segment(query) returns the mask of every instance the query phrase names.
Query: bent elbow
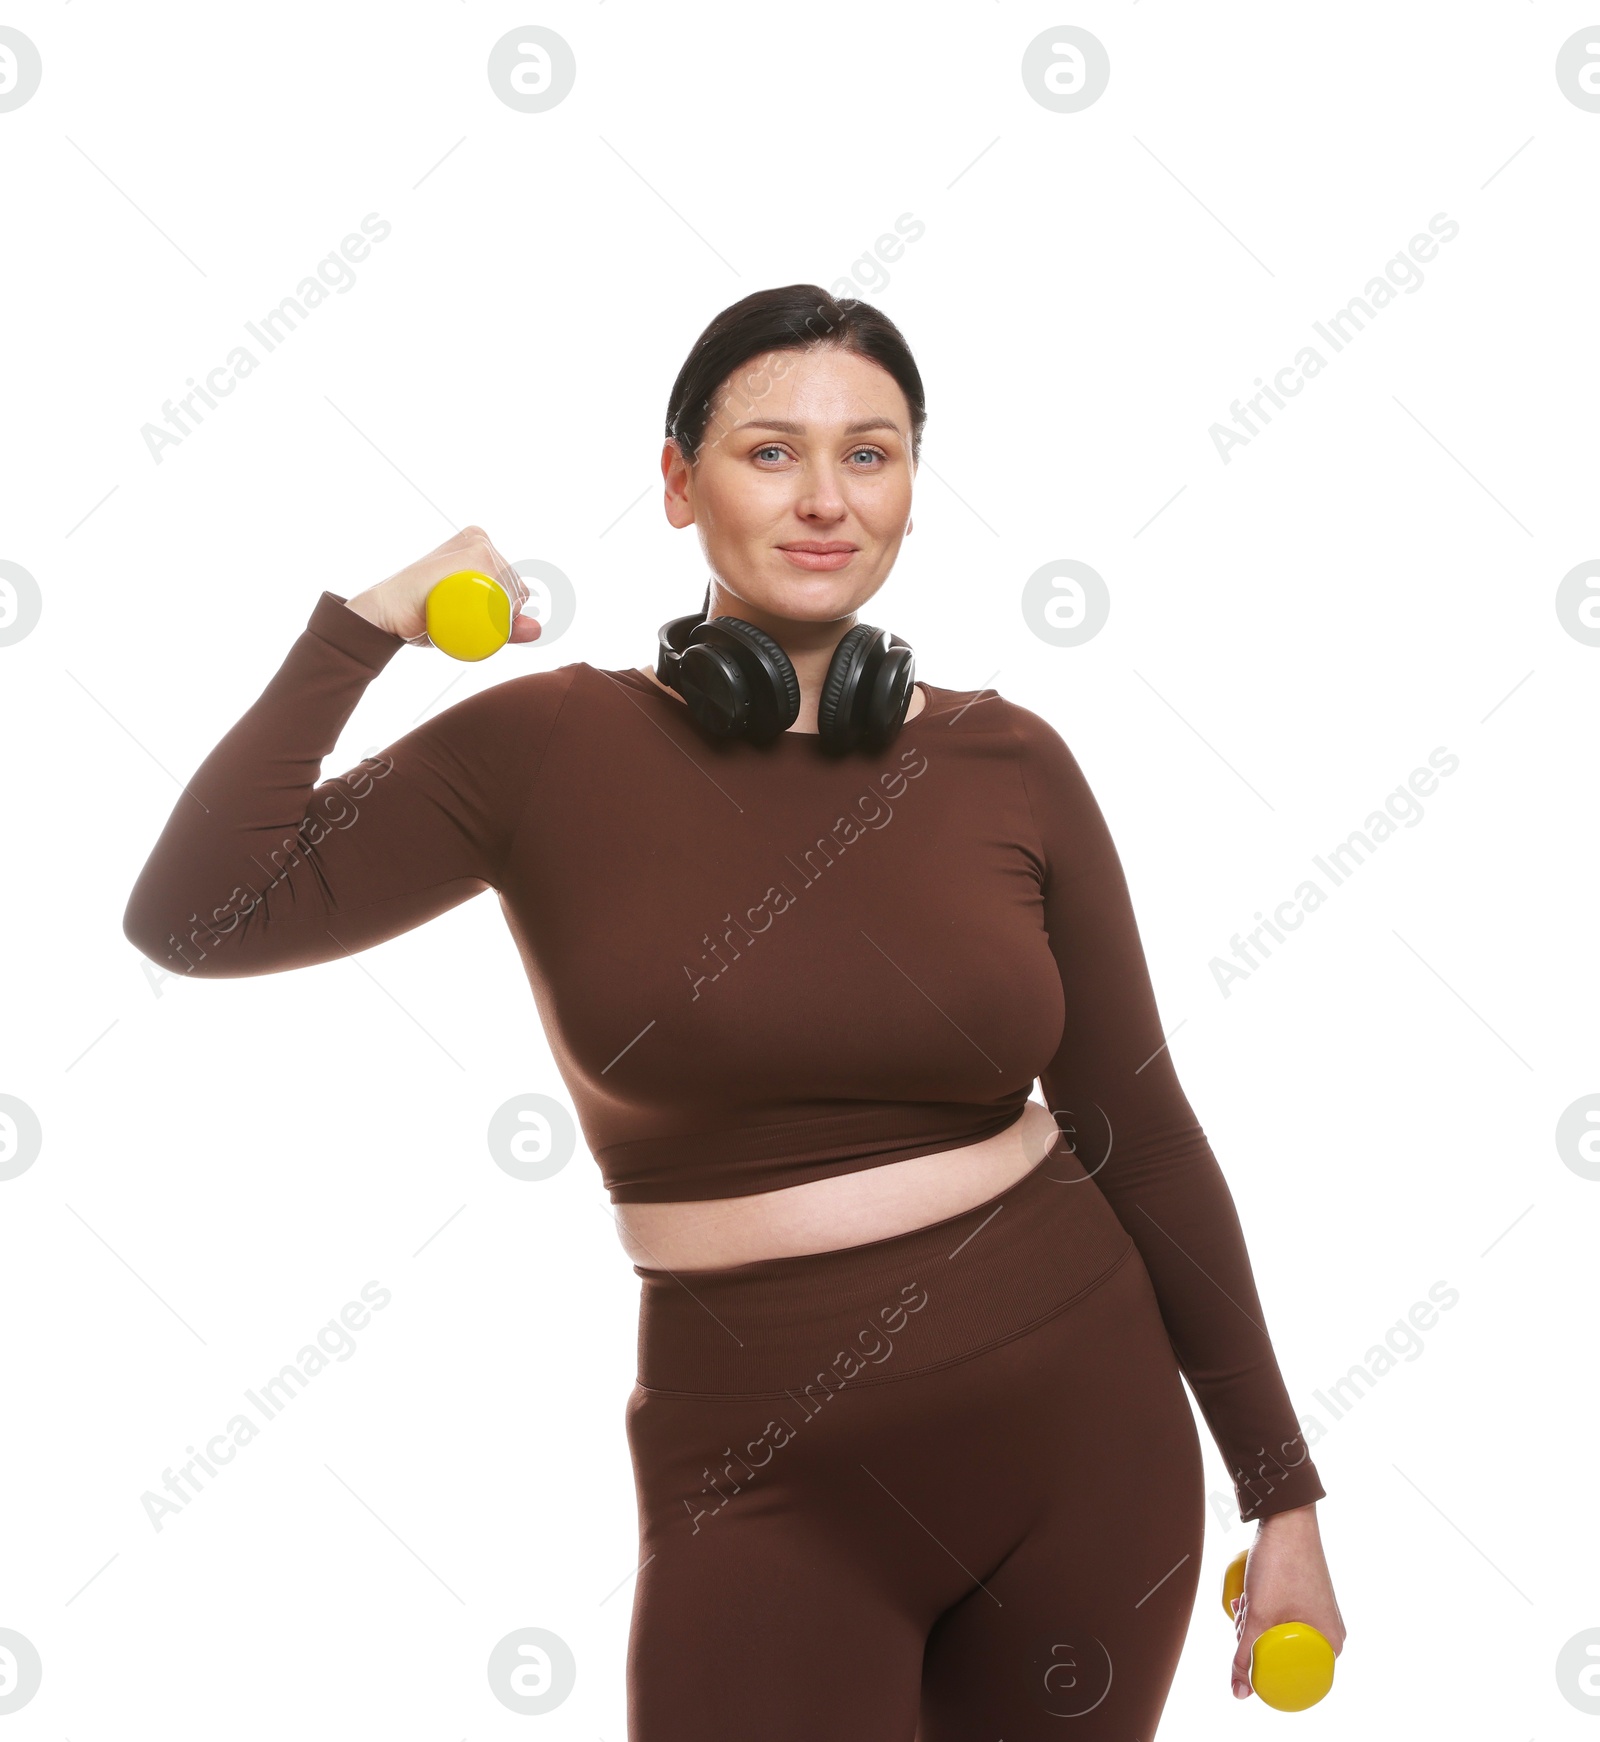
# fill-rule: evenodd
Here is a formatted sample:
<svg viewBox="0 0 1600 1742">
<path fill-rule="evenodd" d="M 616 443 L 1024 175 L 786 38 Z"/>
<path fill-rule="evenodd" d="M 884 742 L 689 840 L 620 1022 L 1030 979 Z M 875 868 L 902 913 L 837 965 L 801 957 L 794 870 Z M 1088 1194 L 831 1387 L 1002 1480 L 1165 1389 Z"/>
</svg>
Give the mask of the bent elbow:
<svg viewBox="0 0 1600 1742">
<path fill-rule="evenodd" d="M 190 935 L 190 925 L 171 926 L 171 916 L 144 903 L 136 891 L 125 909 L 122 920 L 123 935 L 147 960 L 167 973 L 203 977 L 213 962 L 198 935 Z"/>
</svg>

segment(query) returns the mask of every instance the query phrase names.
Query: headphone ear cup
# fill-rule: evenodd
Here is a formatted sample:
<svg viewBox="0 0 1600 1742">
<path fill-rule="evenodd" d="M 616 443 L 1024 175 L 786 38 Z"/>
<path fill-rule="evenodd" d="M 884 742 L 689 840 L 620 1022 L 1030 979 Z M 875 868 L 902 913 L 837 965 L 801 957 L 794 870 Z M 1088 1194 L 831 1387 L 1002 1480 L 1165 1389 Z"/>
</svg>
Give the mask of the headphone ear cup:
<svg viewBox="0 0 1600 1742">
<path fill-rule="evenodd" d="M 828 663 L 828 675 L 823 680 L 823 690 L 817 699 L 817 729 L 828 749 L 849 749 L 856 740 L 856 724 L 851 717 L 865 645 L 878 633 L 870 624 L 857 624 L 843 633 Z"/>
<path fill-rule="evenodd" d="M 908 644 L 899 643 L 888 649 L 873 675 L 862 744 L 868 751 L 885 747 L 891 741 L 905 721 L 913 693 L 915 664 L 913 651 Z"/>
<path fill-rule="evenodd" d="M 715 649 L 721 658 L 736 666 L 747 702 L 743 718 L 743 735 L 753 743 L 767 743 L 797 720 L 800 706 L 800 685 L 792 664 L 780 643 L 746 620 L 723 616 L 701 623 L 691 634 L 690 643 Z"/>
<path fill-rule="evenodd" d="M 872 645 L 882 632 L 870 625 L 858 624 L 844 634 L 835 648 L 820 692 L 818 706 L 819 735 L 826 748 L 840 750 L 852 748 L 858 742 L 864 722 L 861 705 L 866 695 L 865 677 Z"/>
<path fill-rule="evenodd" d="M 745 733 L 750 715 L 750 688 L 735 657 L 722 647 L 693 644 L 684 649 L 674 683 L 697 724 L 714 737 L 732 738 Z"/>
</svg>

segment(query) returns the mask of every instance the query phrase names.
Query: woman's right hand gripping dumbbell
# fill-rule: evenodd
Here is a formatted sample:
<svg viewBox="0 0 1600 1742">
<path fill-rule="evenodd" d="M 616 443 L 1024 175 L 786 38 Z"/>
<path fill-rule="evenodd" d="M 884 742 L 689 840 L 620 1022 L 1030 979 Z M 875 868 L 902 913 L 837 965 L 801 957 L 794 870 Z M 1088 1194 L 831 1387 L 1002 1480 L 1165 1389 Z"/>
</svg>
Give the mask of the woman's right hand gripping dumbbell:
<svg viewBox="0 0 1600 1742">
<path fill-rule="evenodd" d="M 433 645 L 429 632 L 429 598 L 442 580 L 464 574 L 486 576 L 499 584 L 510 604 L 509 637 L 492 638 L 481 650 L 464 653 L 449 645 L 444 649 L 457 657 L 479 658 L 504 639 L 523 643 L 537 639 L 541 631 L 537 618 L 519 615 L 530 594 L 518 572 L 497 550 L 482 528 L 471 524 L 425 556 L 346 601 L 348 607 L 383 629 L 414 645 Z"/>
</svg>

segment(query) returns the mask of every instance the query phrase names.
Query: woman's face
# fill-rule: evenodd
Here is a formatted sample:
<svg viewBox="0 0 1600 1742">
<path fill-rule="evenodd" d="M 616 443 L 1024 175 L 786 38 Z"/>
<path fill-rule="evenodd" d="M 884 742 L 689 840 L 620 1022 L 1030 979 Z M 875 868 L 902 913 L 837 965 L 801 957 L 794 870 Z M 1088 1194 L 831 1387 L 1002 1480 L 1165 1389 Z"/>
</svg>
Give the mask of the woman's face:
<svg viewBox="0 0 1600 1742">
<path fill-rule="evenodd" d="M 696 526 L 708 566 L 722 592 L 738 602 L 736 612 L 767 628 L 761 618 L 826 623 L 851 616 L 884 584 L 909 526 L 913 478 L 910 408 L 897 382 L 878 364 L 853 353 L 824 345 L 754 357 L 723 384 L 707 424 L 698 462 L 690 469 L 671 440 L 662 454 L 667 517 L 674 527 Z"/>
</svg>

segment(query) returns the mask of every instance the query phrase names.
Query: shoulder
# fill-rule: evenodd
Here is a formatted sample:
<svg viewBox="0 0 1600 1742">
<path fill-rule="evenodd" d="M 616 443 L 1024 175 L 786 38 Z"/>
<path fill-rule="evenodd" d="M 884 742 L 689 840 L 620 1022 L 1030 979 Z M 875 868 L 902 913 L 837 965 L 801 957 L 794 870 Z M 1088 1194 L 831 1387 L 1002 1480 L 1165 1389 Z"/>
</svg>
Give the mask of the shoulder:
<svg viewBox="0 0 1600 1742">
<path fill-rule="evenodd" d="M 485 688 L 437 716 L 443 728 L 463 733 L 482 731 L 541 746 L 557 739 L 564 744 L 581 743 L 585 756 L 600 757 L 622 753 L 635 739 L 640 712 L 651 707 L 648 685 L 636 668 L 604 668 L 576 659 L 562 665 L 509 678 Z"/>
<path fill-rule="evenodd" d="M 583 666 L 581 661 L 505 678 L 449 703 L 426 719 L 418 730 L 460 741 L 481 736 L 503 745 L 509 742 L 526 743 L 530 736 L 536 739 L 548 737 Z"/>
<path fill-rule="evenodd" d="M 454 706 L 470 706 L 503 711 L 534 711 L 559 707 L 581 672 L 587 669 L 582 662 L 575 661 L 548 669 L 523 673 L 503 678 L 460 700 Z"/>
<path fill-rule="evenodd" d="M 1048 719 L 989 686 L 963 691 L 917 680 L 928 695 L 927 705 L 915 719 L 943 723 L 965 735 L 992 738 L 1016 757 L 1027 762 L 1070 753 L 1059 729 Z"/>
<path fill-rule="evenodd" d="M 946 720 L 990 767 L 1001 763 L 1014 769 L 1037 826 L 1060 847 L 1063 829 L 1070 835 L 1100 826 L 1101 814 L 1095 794 L 1061 728 L 1051 718 L 988 687 L 962 692 L 928 684 L 929 704 L 921 716 L 934 725 Z"/>
</svg>

